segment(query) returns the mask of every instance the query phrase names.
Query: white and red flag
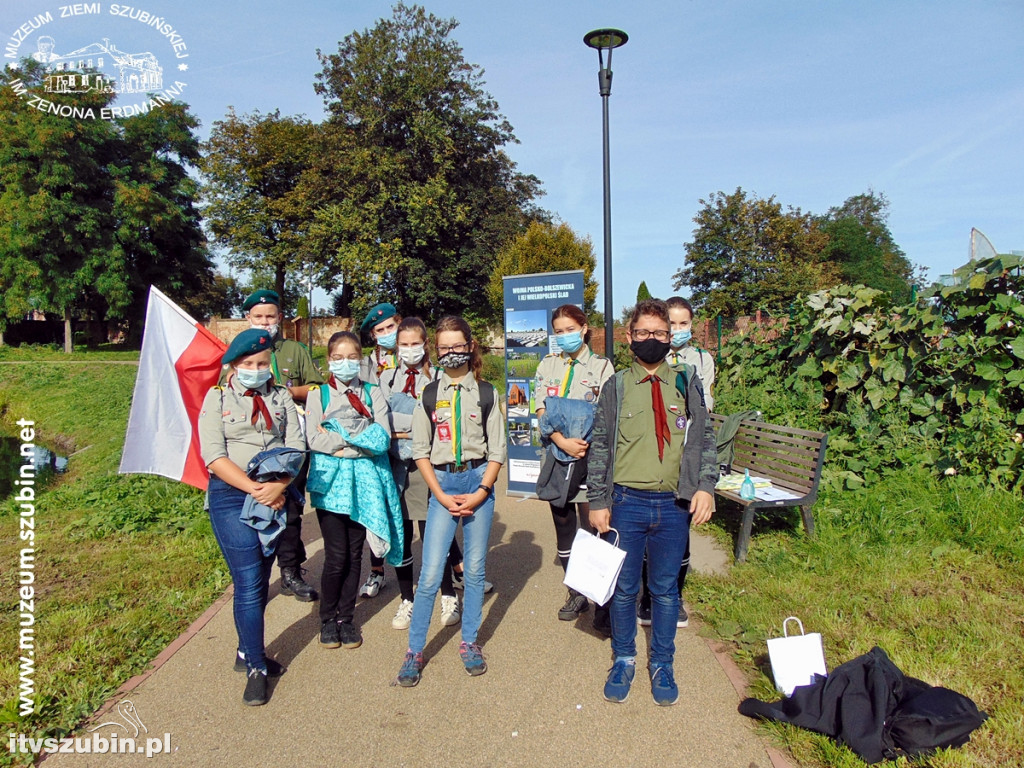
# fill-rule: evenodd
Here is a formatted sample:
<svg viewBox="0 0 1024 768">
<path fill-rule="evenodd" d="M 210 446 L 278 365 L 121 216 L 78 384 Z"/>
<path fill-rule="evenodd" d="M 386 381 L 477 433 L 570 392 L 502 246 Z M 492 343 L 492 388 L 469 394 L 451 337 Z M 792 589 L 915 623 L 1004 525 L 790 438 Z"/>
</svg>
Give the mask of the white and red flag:
<svg viewBox="0 0 1024 768">
<path fill-rule="evenodd" d="M 138 372 L 119 473 L 156 473 L 206 490 L 209 476 L 201 456 L 198 435 L 198 418 L 206 393 L 217 383 L 221 370 L 221 361 L 226 345 L 156 288 L 151 285 Z"/>
</svg>

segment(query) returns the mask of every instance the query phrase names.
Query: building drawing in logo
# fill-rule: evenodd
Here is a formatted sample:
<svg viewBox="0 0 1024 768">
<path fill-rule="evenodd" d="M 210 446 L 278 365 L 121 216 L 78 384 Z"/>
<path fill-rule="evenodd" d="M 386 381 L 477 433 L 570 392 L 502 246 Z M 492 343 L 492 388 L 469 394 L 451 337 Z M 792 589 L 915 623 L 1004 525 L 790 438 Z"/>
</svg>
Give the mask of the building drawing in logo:
<svg viewBox="0 0 1024 768">
<path fill-rule="evenodd" d="M 126 53 L 120 50 L 106 38 L 100 43 L 94 43 L 64 55 L 53 53 L 55 43 L 51 37 L 45 41 L 41 37 L 37 42 L 39 50 L 32 57 L 47 64 L 51 74 L 47 77 L 45 91 L 53 93 L 85 92 L 99 89 L 108 93 L 115 92 L 120 94 L 153 92 L 163 90 L 163 69 L 152 52 L 136 53 Z M 95 72 L 82 74 L 86 70 L 95 70 Z"/>
</svg>

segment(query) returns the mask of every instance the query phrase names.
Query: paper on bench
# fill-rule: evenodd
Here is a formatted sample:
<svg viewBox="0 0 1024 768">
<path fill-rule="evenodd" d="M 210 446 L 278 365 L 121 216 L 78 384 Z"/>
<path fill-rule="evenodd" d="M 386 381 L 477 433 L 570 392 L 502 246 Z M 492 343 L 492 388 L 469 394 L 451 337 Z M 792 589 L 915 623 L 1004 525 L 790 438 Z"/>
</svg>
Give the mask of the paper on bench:
<svg viewBox="0 0 1024 768">
<path fill-rule="evenodd" d="M 774 487 L 756 488 L 755 493 L 755 499 L 767 501 L 776 501 L 800 498 L 800 495 L 784 489 L 772 486 Z"/>
</svg>

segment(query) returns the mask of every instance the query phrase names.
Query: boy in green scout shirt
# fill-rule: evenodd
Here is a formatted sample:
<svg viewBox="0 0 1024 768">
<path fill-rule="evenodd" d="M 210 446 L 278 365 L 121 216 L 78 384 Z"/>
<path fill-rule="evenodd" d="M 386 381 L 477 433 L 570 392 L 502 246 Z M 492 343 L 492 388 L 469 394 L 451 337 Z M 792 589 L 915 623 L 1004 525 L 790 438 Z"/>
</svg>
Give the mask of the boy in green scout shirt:
<svg viewBox="0 0 1024 768">
<path fill-rule="evenodd" d="M 273 290 L 262 289 L 255 292 L 246 299 L 242 307 L 245 317 L 253 328 L 265 330 L 272 335 L 271 369 L 276 384 L 287 387 L 295 403 L 305 403 L 310 385 L 323 384 L 324 379 L 314 363 L 308 348 L 298 341 L 282 338 L 280 331 L 281 312 L 279 295 Z M 281 592 L 303 602 L 315 601 L 318 597 L 317 591 L 303 580 L 301 566 L 307 558 L 301 536 L 301 521 L 304 505 L 290 504 L 288 508 L 287 525 L 280 538 L 277 549 L 278 564 L 281 570 Z M 293 483 L 304 494 L 306 466 Z"/>
</svg>

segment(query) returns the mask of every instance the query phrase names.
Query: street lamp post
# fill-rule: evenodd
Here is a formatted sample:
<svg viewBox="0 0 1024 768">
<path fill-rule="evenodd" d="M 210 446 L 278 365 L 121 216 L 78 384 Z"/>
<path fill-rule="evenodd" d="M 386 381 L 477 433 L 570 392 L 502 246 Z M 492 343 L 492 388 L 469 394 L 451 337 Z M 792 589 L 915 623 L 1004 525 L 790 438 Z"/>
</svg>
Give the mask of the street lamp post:
<svg viewBox="0 0 1024 768">
<path fill-rule="evenodd" d="M 587 33 L 584 37 L 585 45 L 597 49 L 599 57 L 599 90 L 602 100 L 603 126 L 603 182 L 604 214 L 604 287 L 605 355 L 610 360 L 614 360 L 614 315 L 612 293 L 612 269 L 610 175 L 609 132 L 609 115 L 608 106 L 612 80 L 611 59 L 613 50 L 625 44 L 629 38 L 625 32 L 615 29 L 599 29 Z M 607 63 L 604 55 L 607 51 Z"/>
</svg>

